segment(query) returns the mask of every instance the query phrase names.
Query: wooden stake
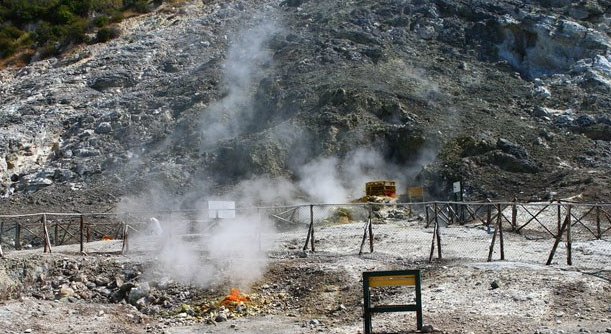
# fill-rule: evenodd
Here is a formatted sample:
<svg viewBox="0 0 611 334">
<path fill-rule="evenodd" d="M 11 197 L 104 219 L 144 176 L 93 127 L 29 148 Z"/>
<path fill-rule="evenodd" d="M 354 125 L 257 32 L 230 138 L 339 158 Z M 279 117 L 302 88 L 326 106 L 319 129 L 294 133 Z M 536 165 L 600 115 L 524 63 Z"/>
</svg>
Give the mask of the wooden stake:
<svg viewBox="0 0 611 334">
<path fill-rule="evenodd" d="M 515 230 L 517 227 L 517 207 L 516 203 L 517 199 L 515 197 L 512 206 L 512 223 L 511 221 L 512 227 L 512 231 L 516 231 Z"/>
<path fill-rule="evenodd" d="M 437 240 L 437 251 L 438 259 L 440 260 L 442 259 L 441 238 L 440 227 L 438 223 L 436 222 L 437 227 L 435 235 Z"/>
<path fill-rule="evenodd" d="M 314 230 L 314 226 L 313 209 L 313 205 L 310 205 L 310 224 L 308 229 L 308 233 L 306 239 L 306 241 L 304 245 L 303 250 L 304 252 L 307 248 L 310 241 L 311 241 L 312 252 L 313 250 L 314 252 L 314 239 L 313 241 L 314 236 L 313 232 Z"/>
<path fill-rule="evenodd" d="M 430 224 L 429 210 L 428 205 L 425 205 L 425 217 L 426 223 L 425 227 L 428 228 Z"/>
<path fill-rule="evenodd" d="M 434 217 L 435 225 L 438 226 L 438 206 L 436 201 L 434 204 Z"/>
<path fill-rule="evenodd" d="M 560 201 L 558 201 L 557 212 L 557 233 L 560 234 L 561 226 L 561 207 Z"/>
<path fill-rule="evenodd" d="M 56 222 L 54 226 L 54 246 L 58 246 L 58 226 L 59 222 Z"/>
<path fill-rule="evenodd" d="M 370 251 L 372 254 L 374 250 L 374 237 L 372 227 L 372 222 L 370 218 L 368 226 L 369 232 Z"/>
<path fill-rule="evenodd" d="M 368 230 L 369 220 L 365 225 L 363 233 L 363 237 L 361 243 L 359 251 L 359 256 L 363 254 L 363 251 L 365 243 L 367 238 Z"/>
<path fill-rule="evenodd" d="M 498 230 L 496 227 L 494 232 L 491 243 L 489 247 L 489 252 L 487 261 L 490 262 L 492 261 L 492 257 L 494 249 L 494 245 L 496 241 L 496 237 Z"/>
<path fill-rule="evenodd" d="M 435 248 L 435 244 L 437 232 L 437 224 L 434 224 L 433 229 L 433 234 L 431 243 L 431 247 L 429 259 L 429 263 L 432 263 L 433 256 Z"/>
<path fill-rule="evenodd" d="M 487 222 L 486 220 L 488 231 L 490 228 L 492 218 L 491 215 L 492 206 L 490 205 L 486 205 L 487 209 Z"/>
<path fill-rule="evenodd" d="M 435 248 L 435 244 L 436 240 L 439 240 L 438 231 L 439 226 L 438 225 L 437 211 L 438 209 L 436 201 L 434 204 L 434 223 L 432 240 L 430 254 L 429 259 L 429 263 L 433 262 L 432 261 L 433 256 Z M 438 255 L 439 257 L 439 252 Z"/>
<path fill-rule="evenodd" d="M 499 232 L 500 242 L 501 260 L 505 260 L 504 248 L 504 244 L 503 229 L 502 224 L 501 205 L 497 203 L 497 209 L 499 213 L 497 217 L 497 225 Z"/>
<path fill-rule="evenodd" d="M 311 245 L 311 251 L 314 252 L 315 252 L 315 243 L 314 226 L 313 209 L 313 205 L 310 205 L 311 226 L 311 237 L 310 241 Z"/>
<path fill-rule="evenodd" d="M 20 250 L 22 249 L 21 242 L 21 225 L 20 223 L 16 223 L 15 238 L 15 248 L 16 250 Z"/>
<path fill-rule="evenodd" d="M 600 210 L 600 206 L 596 206 L 596 216 L 597 234 L 597 238 L 600 239 L 602 238 L 601 227 Z M 0 232 L 0 244 L 1 242 L 1 230 Z"/>
<path fill-rule="evenodd" d="M 568 222 L 566 231 L 567 233 L 567 245 L 566 243 L 567 249 L 567 265 L 572 265 L 572 249 L 571 224 L 572 226 L 571 219 L 571 205 L 568 205 L 567 210 L 567 218 Z"/>
<path fill-rule="evenodd" d="M 80 252 L 83 253 L 84 253 L 84 217 L 82 214 L 80 217 Z"/>
<path fill-rule="evenodd" d="M 3 221 L 1 222 L 0 223 L 0 258 L 4 258 L 4 255 L 2 249 L 2 238 L 4 227 L 4 221 Z"/>
<path fill-rule="evenodd" d="M 567 226 L 567 222 L 569 222 L 569 217 L 571 216 L 567 216 L 559 231 L 554 244 L 547 261 L 545 265 L 549 265 L 552 263 L 555 252 L 559 244 L 563 234 Z"/>
<path fill-rule="evenodd" d="M 129 243 L 128 238 L 129 234 L 128 230 L 129 226 L 126 224 L 124 224 L 123 233 L 123 238 L 122 253 L 125 254 L 129 251 Z"/>
<path fill-rule="evenodd" d="M 48 231 L 47 220 L 46 214 L 43 214 L 42 219 L 43 228 L 44 234 L 44 253 L 48 252 L 51 253 L 51 247 L 49 235 Z"/>
</svg>

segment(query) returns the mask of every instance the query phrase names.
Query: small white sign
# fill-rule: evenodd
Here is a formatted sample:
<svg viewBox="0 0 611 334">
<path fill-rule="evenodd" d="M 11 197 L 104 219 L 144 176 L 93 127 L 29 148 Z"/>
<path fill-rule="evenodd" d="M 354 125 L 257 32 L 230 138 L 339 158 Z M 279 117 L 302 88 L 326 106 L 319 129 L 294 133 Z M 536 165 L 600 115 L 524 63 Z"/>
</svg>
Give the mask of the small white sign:
<svg viewBox="0 0 611 334">
<path fill-rule="evenodd" d="M 216 219 L 216 218 L 223 219 L 232 219 L 236 218 L 235 203 L 234 201 L 208 201 L 209 218 Z"/>
<path fill-rule="evenodd" d="M 453 192 L 456 193 L 460 193 L 461 191 L 461 184 L 459 180 L 458 182 L 454 182 L 453 185 Z"/>
</svg>

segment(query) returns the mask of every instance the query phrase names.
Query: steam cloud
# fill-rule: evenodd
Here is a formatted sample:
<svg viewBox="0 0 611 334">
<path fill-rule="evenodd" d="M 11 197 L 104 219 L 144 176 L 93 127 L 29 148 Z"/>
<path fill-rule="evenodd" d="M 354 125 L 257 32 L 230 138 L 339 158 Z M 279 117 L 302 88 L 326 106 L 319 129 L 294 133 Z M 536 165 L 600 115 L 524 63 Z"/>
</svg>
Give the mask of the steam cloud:
<svg viewBox="0 0 611 334">
<path fill-rule="evenodd" d="M 207 286 L 223 282 L 247 289 L 249 283 L 262 275 L 266 266 L 267 254 L 272 247 L 275 233 L 273 222 L 255 211 L 237 212 L 237 217 L 213 224 L 206 209 L 205 200 L 210 199 L 210 185 L 202 183 L 198 194 L 189 194 L 177 198 L 175 194 L 167 193 L 163 187 L 151 187 L 150 191 L 139 196 L 124 198 L 118 206 L 118 212 L 141 212 L 140 221 L 145 221 L 155 214 L 161 222 L 163 234 L 155 237 L 151 231 L 143 231 L 143 237 L 132 239 L 134 245 L 156 250 L 151 270 L 184 283 Z M 341 157 L 321 157 L 306 164 L 294 171 L 295 182 L 285 177 L 270 178 L 264 176 L 242 181 L 235 186 L 235 190 L 226 192 L 222 198 L 236 201 L 239 207 L 251 207 L 276 204 L 295 204 L 307 202 L 332 203 L 343 203 L 363 196 L 365 182 L 377 179 L 405 180 L 412 178 L 422 167 L 435 159 L 435 150 L 424 150 L 419 158 L 410 166 L 399 166 L 386 162 L 382 153 L 372 148 L 359 148 Z M 223 67 L 225 94 L 223 98 L 212 104 L 203 112 L 201 120 L 201 150 L 206 151 L 217 146 L 221 142 L 242 135 L 253 121 L 252 88 L 267 74 L 266 70 L 272 68 L 271 57 L 265 45 L 279 30 L 278 24 L 267 21 L 263 24 L 253 25 L 238 33 L 230 45 Z M 199 212 L 158 215 L 161 210 L 177 212 L 186 207 L 193 208 L 193 204 L 200 208 Z M 199 198 L 196 203 L 189 203 L 188 198 Z M 409 184 L 399 182 L 404 187 Z"/>
<path fill-rule="evenodd" d="M 209 106 L 202 116 L 201 130 L 202 150 L 213 148 L 220 142 L 240 135 L 248 124 L 252 122 L 253 109 L 251 91 L 255 83 L 262 79 L 265 74 L 264 69 L 271 66 L 271 56 L 265 46 L 268 41 L 279 30 L 274 22 L 267 22 L 261 25 L 254 26 L 239 33 L 230 45 L 227 56 L 223 66 L 225 97 Z"/>
</svg>

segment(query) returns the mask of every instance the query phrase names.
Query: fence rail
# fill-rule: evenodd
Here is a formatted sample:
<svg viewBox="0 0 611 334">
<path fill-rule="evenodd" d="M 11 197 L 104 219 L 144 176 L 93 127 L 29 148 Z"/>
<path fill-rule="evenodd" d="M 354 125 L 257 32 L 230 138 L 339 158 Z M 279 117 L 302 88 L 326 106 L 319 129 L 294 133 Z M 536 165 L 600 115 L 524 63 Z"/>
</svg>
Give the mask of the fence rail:
<svg viewBox="0 0 611 334">
<path fill-rule="evenodd" d="M 237 217 L 259 221 L 264 220 L 273 222 L 278 240 L 301 240 L 299 247 L 303 250 L 364 255 L 375 252 L 398 254 L 415 261 L 451 260 L 492 261 L 496 259 L 549 264 L 558 263 L 559 257 L 566 258 L 567 265 L 611 266 L 611 203 L 544 202 L 538 203 L 526 203 L 514 201 L 479 202 L 432 201 L 416 203 L 305 204 L 291 206 L 236 208 Z M 129 250 L 129 235 L 136 236 L 150 229 L 150 218 L 154 216 L 163 222 L 171 222 L 176 234 L 193 237 L 209 235 L 219 221 L 209 218 L 207 210 L 181 210 L 173 211 L 105 213 L 44 213 L 20 215 L 0 215 L 0 257 L 5 256 L 1 249 L 15 250 L 41 247 L 44 252 L 51 252 L 53 247 L 78 243 L 83 253 L 87 242 L 105 239 L 123 239 L 124 251 Z"/>
</svg>

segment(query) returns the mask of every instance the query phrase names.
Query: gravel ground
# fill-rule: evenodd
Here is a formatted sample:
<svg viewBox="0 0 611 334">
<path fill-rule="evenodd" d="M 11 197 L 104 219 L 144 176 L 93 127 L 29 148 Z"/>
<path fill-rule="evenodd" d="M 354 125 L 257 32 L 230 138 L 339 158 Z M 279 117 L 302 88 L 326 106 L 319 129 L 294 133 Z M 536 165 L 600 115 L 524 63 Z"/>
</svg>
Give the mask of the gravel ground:
<svg viewBox="0 0 611 334">
<path fill-rule="evenodd" d="M 363 222 L 316 227 L 317 252 L 301 253 L 305 235 L 303 230 L 277 234 L 273 248 L 269 253 L 270 261 L 263 277 L 251 284 L 250 293 L 271 300 L 258 314 L 211 324 L 188 318 L 176 321 L 172 316 L 146 316 L 129 304 L 37 300 L 30 296 L 21 296 L 2 302 L 0 312 L 3 325 L 2 333 L 21 333 L 29 330 L 33 333 L 148 333 L 306 333 L 319 332 L 344 334 L 361 332 L 362 295 L 360 277 L 362 271 L 404 268 L 421 268 L 423 272 L 424 323 L 433 325 L 436 330 L 448 333 L 493 333 L 539 332 L 543 333 L 604 332 L 611 326 L 611 288 L 608 263 L 599 263 L 598 270 L 560 265 L 545 266 L 540 263 L 498 261 L 489 263 L 474 260 L 486 253 L 490 236 L 484 230 L 472 227 L 443 228 L 443 250 L 449 259 L 426 263 L 433 230 L 416 227 L 412 221 L 374 225 L 376 252 L 358 256 Z M 143 247 L 129 255 L 120 255 L 121 241 L 100 241 L 86 244 L 87 256 L 78 255 L 78 245 L 55 247 L 52 254 L 41 256 L 41 249 L 12 252 L 7 257 L 25 262 L 30 261 L 72 259 L 83 261 L 104 260 L 123 265 L 146 262 L 148 256 Z M 415 328 L 414 314 L 393 314 L 373 317 L 376 330 L 388 332 L 402 332 Z M 523 249 L 522 258 L 536 255 L 536 262 L 546 257 L 551 246 L 549 240 L 528 241 L 528 247 L 510 248 L 506 255 L 510 259 Z M 405 294 L 381 291 L 380 301 L 400 302 Z M 597 242 L 579 244 L 581 248 L 608 250 L 608 244 Z M 505 233 L 509 244 L 521 236 Z M 204 289 L 221 299 L 220 292 Z M 478 255 L 468 255 L 478 249 Z M 499 287 L 492 289 L 493 282 Z"/>
</svg>

